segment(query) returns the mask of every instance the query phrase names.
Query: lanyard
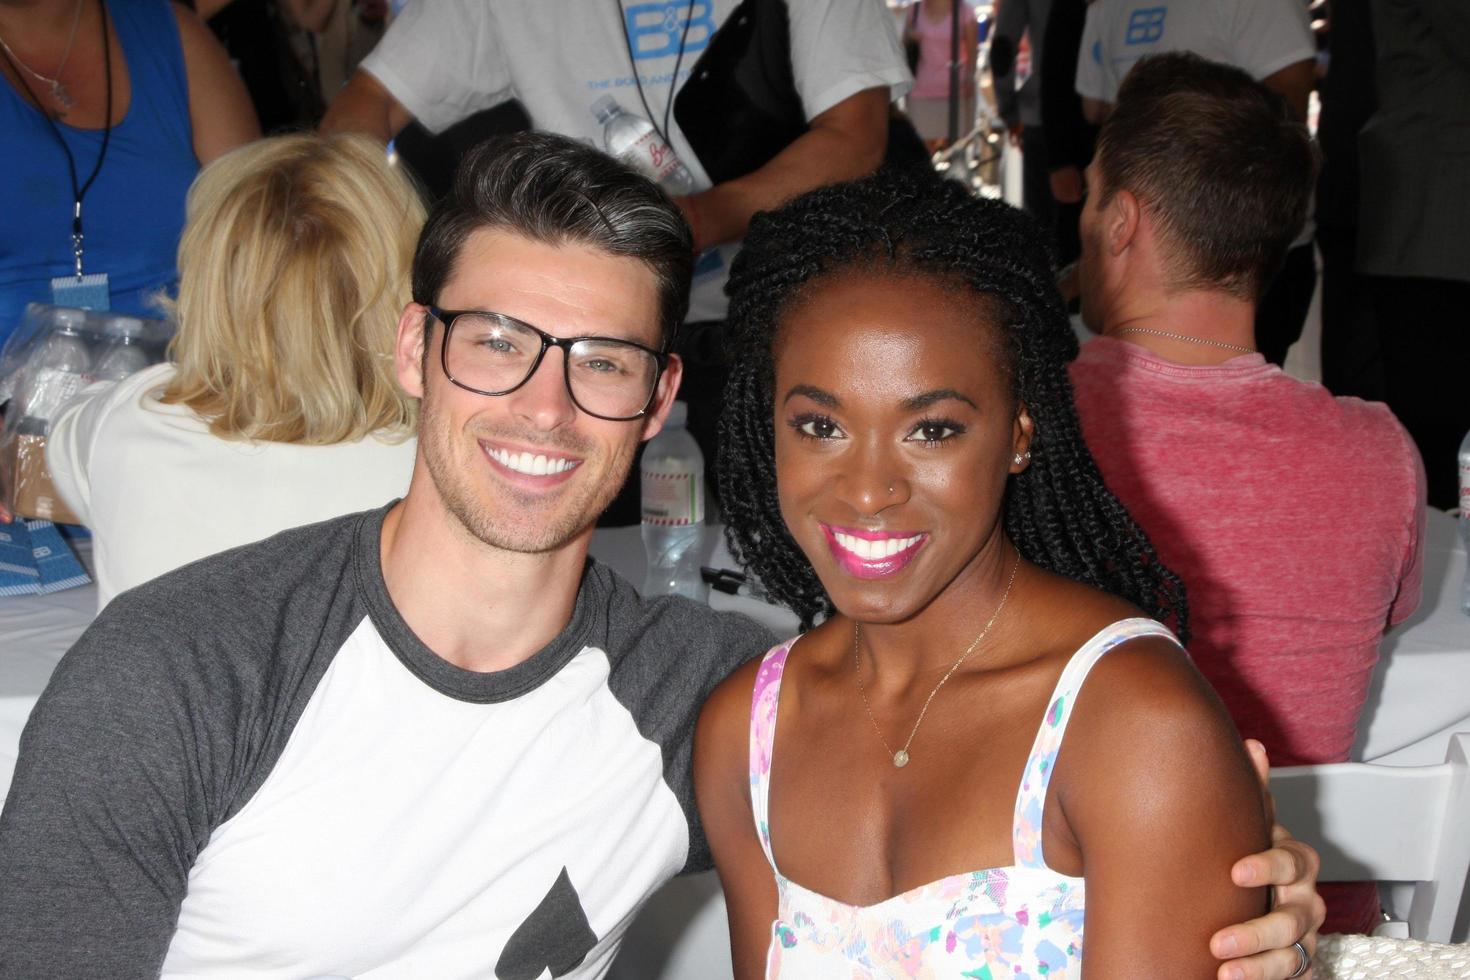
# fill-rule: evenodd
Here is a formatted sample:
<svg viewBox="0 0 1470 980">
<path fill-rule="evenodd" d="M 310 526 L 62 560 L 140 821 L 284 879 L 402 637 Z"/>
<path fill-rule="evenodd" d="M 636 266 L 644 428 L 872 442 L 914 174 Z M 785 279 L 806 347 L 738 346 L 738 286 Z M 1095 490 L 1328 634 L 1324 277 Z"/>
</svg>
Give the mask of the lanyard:
<svg viewBox="0 0 1470 980">
<path fill-rule="evenodd" d="M 102 143 L 96 162 L 86 181 L 79 186 L 75 159 L 57 124 L 27 84 L 8 53 L 0 51 L 16 76 L 21 80 L 22 88 L 34 103 L 60 143 L 67 160 L 74 202 L 71 237 L 77 278 L 82 279 L 83 232 L 82 203 L 85 195 L 95 181 L 103 165 L 110 140 L 113 90 L 107 12 L 104 0 L 99 0 L 106 81 L 105 125 Z"/>
<path fill-rule="evenodd" d="M 689 0 L 685 10 L 685 19 L 673 72 L 670 78 L 670 87 L 663 116 L 663 124 L 661 130 L 647 101 L 633 49 L 632 42 L 621 4 L 621 0 L 615 0 L 619 13 L 619 19 L 623 20 L 622 33 L 639 98 L 646 113 L 657 134 L 672 151 L 674 145 L 670 137 L 669 128 L 670 115 L 678 84 L 678 75 L 684 56 L 695 3 L 695 0 Z"/>
</svg>

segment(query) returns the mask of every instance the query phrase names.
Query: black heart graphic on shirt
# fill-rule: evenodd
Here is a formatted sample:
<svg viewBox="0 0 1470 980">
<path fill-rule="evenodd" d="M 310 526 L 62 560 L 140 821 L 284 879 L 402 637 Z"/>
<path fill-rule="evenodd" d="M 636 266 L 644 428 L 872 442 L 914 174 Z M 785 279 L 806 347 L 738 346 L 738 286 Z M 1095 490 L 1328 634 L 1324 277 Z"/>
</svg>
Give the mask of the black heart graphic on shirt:
<svg viewBox="0 0 1470 980">
<path fill-rule="evenodd" d="M 580 965 L 598 942 L 565 866 L 546 895 L 509 939 L 496 965 L 495 974 L 499 980 L 537 980 L 548 968 L 553 978 L 565 976 Z"/>
</svg>

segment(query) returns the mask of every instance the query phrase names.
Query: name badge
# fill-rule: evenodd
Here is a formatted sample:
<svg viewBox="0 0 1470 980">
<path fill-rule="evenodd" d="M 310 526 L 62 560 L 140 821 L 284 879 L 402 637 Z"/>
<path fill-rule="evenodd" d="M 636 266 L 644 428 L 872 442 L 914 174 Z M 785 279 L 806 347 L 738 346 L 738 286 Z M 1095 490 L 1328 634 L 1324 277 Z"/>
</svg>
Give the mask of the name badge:
<svg viewBox="0 0 1470 980">
<path fill-rule="evenodd" d="M 51 280 L 52 304 L 59 306 L 104 311 L 110 310 L 110 289 L 107 273 L 94 273 L 81 276 L 70 275 L 56 277 Z"/>
</svg>

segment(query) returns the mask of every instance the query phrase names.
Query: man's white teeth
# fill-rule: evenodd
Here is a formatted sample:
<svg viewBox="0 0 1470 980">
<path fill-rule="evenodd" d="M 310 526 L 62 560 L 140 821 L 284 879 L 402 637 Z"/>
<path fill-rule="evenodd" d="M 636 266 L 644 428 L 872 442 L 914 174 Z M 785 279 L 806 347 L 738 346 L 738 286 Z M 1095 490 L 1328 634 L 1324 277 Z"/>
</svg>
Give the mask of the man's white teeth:
<svg viewBox="0 0 1470 980">
<path fill-rule="evenodd" d="M 881 560 L 892 556 L 911 547 L 921 539 L 922 535 L 915 535 L 910 537 L 873 540 L 834 531 L 833 533 L 839 545 L 846 550 L 865 560 Z"/>
<path fill-rule="evenodd" d="M 535 476 L 552 475 L 566 471 L 577 465 L 577 460 L 555 457 L 549 458 L 545 455 L 526 452 L 514 453 L 496 448 L 488 448 L 489 455 L 499 463 L 516 472 Z"/>
</svg>

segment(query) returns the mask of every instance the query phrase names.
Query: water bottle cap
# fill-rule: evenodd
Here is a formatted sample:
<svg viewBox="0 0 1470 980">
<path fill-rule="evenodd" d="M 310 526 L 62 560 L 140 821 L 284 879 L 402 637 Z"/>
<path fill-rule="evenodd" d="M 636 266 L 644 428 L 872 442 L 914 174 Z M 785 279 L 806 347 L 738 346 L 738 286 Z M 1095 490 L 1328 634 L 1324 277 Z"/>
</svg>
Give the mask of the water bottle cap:
<svg viewBox="0 0 1470 980">
<path fill-rule="evenodd" d="M 137 318 L 124 316 L 111 317 L 105 322 L 104 331 L 108 336 L 118 338 L 126 343 L 143 334 L 145 326 L 143 320 Z"/>
<path fill-rule="evenodd" d="M 606 122 L 621 111 L 621 107 L 613 96 L 602 96 L 591 105 L 591 112 L 599 122 Z"/>
<path fill-rule="evenodd" d="M 688 412 L 687 404 L 682 401 L 673 401 L 664 425 L 665 428 L 686 428 Z"/>
<path fill-rule="evenodd" d="M 64 330 L 79 330 L 86 324 L 86 311 L 71 308 L 59 307 L 53 310 L 53 322 L 60 328 Z"/>
</svg>

